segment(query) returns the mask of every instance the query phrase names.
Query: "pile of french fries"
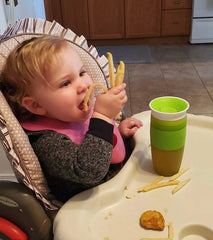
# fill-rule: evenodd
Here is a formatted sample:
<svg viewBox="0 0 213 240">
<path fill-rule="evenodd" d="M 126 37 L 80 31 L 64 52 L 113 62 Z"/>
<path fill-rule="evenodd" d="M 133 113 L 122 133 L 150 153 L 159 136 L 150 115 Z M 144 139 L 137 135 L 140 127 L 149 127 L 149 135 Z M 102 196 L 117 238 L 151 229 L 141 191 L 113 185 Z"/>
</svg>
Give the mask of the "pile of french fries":
<svg viewBox="0 0 213 240">
<path fill-rule="evenodd" d="M 174 194 L 187 184 L 191 179 L 189 178 L 183 181 L 176 180 L 191 168 L 183 168 L 181 171 L 169 178 L 169 180 L 165 182 L 163 182 L 161 181 L 165 178 L 162 176 L 161 176 L 156 179 L 152 182 L 144 186 L 137 191 L 140 192 L 146 192 L 154 189 L 163 187 L 167 186 L 176 185 L 176 187 L 172 190 L 172 194 Z"/>
<path fill-rule="evenodd" d="M 113 57 L 111 53 L 109 52 L 107 52 L 108 63 L 109 67 L 110 87 L 111 88 L 115 87 L 123 83 L 124 78 L 125 66 L 124 62 L 122 61 L 120 61 L 120 63 L 117 69 L 116 77 L 114 73 L 114 68 Z M 100 87 L 102 88 L 104 92 L 107 92 L 108 90 L 102 83 L 98 82 L 93 84 L 92 84 L 88 90 L 85 98 L 83 106 L 85 111 L 89 110 L 88 109 L 88 102 L 91 94 L 94 88 L 99 86 Z"/>
</svg>

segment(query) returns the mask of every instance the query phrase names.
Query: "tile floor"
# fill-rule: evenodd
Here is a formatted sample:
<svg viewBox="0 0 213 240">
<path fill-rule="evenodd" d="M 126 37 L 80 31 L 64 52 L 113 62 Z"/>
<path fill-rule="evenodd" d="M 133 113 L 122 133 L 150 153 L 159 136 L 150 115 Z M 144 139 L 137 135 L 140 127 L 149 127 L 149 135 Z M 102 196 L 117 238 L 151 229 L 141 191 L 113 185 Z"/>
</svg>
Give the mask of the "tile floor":
<svg viewBox="0 0 213 240">
<path fill-rule="evenodd" d="M 149 101 L 157 97 L 166 95 L 182 97 L 189 101 L 190 105 L 189 113 L 213 116 L 213 44 L 201 44 L 197 45 L 184 44 L 180 45 L 149 45 L 152 56 L 152 63 L 142 64 L 126 64 L 125 82 L 127 83 L 127 89 L 128 101 L 125 106 L 125 111 L 128 117 L 136 113 L 150 109 L 149 108 Z"/>
</svg>

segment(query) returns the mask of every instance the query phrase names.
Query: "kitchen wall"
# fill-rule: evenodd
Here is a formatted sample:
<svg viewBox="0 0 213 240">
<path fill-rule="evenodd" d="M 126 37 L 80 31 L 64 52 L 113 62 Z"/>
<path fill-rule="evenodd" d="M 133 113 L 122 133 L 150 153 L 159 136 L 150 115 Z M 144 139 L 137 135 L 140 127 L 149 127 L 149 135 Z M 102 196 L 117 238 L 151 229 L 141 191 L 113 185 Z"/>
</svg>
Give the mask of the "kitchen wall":
<svg viewBox="0 0 213 240">
<path fill-rule="evenodd" d="M 14 21 L 15 21 L 19 19 L 27 17 L 36 18 L 44 18 L 45 20 L 45 13 L 44 4 L 44 0 L 18 0 L 18 4 L 14 9 Z M 6 5 L 7 16 L 9 17 L 9 7 L 10 6 Z"/>
<path fill-rule="evenodd" d="M 17 21 L 16 20 L 28 17 L 33 18 L 40 18 L 45 19 L 46 17 L 45 15 L 44 0 L 18 0 L 18 4 L 15 8 L 14 6 L 14 11 L 13 22 Z M 9 5 L 5 5 L 5 0 L 0 0 L 0 35 L 3 34 L 7 27 L 11 21 L 11 19 L 9 22 L 10 16 L 10 7 Z"/>
<path fill-rule="evenodd" d="M 46 17 L 45 18 L 44 0 L 18 0 L 18 4 L 14 9 L 14 21 L 27 17 L 36 18 L 41 18 L 45 19 Z M 6 5 L 6 8 L 7 18 L 9 18 L 9 5 Z"/>
<path fill-rule="evenodd" d="M 5 17 L 5 10 L 4 6 L 3 1 L 0 1 L 0 35 L 3 34 L 3 33 L 7 27 L 7 23 Z"/>
</svg>

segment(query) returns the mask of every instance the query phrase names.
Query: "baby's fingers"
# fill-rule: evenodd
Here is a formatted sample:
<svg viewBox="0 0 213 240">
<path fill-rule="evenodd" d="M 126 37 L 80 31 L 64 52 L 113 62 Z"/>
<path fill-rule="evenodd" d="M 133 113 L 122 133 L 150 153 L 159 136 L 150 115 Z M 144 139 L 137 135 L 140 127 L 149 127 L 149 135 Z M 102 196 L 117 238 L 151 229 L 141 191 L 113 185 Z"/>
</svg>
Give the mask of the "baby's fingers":
<svg viewBox="0 0 213 240">
<path fill-rule="evenodd" d="M 139 128 L 143 126 L 143 124 L 140 120 L 133 118 L 131 118 L 130 125 L 133 126 L 137 126 L 135 127 Z"/>
<path fill-rule="evenodd" d="M 118 94 L 123 91 L 126 87 L 126 84 L 124 83 L 120 85 L 109 90 L 110 92 L 117 95 Z"/>
</svg>

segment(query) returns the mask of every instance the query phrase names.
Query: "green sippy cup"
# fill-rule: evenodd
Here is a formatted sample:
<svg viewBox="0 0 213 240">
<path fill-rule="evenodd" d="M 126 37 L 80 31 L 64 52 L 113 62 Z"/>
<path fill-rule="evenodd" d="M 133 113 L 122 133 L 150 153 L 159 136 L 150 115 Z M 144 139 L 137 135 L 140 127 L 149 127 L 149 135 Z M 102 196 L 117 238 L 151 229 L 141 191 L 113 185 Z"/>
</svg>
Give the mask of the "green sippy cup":
<svg viewBox="0 0 213 240">
<path fill-rule="evenodd" d="M 151 149 L 153 165 L 154 168 L 157 173 L 164 176 L 171 176 L 179 171 L 182 160 L 184 149 L 186 135 L 187 113 L 186 113 L 189 108 L 189 103 L 185 100 L 181 98 L 169 96 L 154 98 L 149 104 L 151 111 L 150 133 Z"/>
</svg>

